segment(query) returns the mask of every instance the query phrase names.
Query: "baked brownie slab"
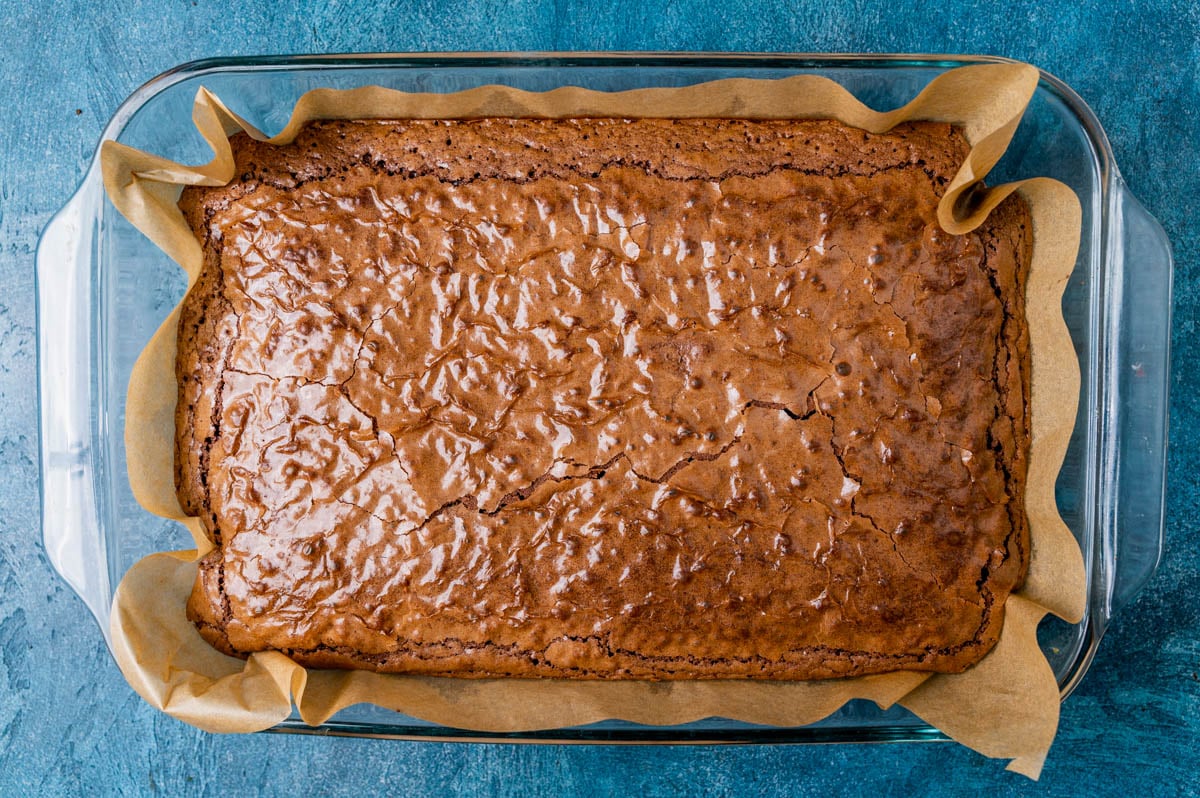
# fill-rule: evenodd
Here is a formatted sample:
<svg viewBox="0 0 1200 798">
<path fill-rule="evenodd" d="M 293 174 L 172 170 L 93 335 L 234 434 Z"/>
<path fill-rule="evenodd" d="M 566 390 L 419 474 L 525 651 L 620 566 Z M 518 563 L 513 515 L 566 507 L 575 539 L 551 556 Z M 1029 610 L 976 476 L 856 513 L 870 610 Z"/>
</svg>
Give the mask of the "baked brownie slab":
<svg viewBox="0 0 1200 798">
<path fill-rule="evenodd" d="M 979 659 L 998 636 L 1005 598 L 1022 580 L 1029 552 L 1023 498 L 1028 441 L 1028 348 L 1023 293 L 1031 243 L 1028 212 L 1014 197 L 969 236 L 948 236 L 935 221 L 937 201 L 970 148 L 949 125 L 913 122 L 876 136 L 829 121 L 484 119 L 313 123 L 288 147 L 233 138 L 238 174 L 226 187 L 186 189 L 180 204 L 206 251 L 205 270 L 185 301 L 179 334 L 177 483 L 183 508 L 201 518 L 217 546 L 203 561 L 188 612 L 206 639 L 225 653 L 283 650 L 305 665 L 462 676 L 810 679 L 908 669 L 958 672 Z"/>
</svg>

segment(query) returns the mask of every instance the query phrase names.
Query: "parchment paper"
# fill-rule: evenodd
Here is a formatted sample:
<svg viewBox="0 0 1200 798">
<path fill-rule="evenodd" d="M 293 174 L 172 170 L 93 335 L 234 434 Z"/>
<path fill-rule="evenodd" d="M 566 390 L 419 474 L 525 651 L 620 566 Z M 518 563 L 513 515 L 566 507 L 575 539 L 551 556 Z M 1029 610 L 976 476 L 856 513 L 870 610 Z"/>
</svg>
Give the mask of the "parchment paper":
<svg viewBox="0 0 1200 798">
<path fill-rule="evenodd" d="M 234 174 L 228 136 L 242 130 L 260 140 L 286 144 L 311 119 L 615 116 L 653 117 L 832 118 L 877 133 L 906 120 L 946 121 L 961 126 L 973 148 L 939 204 L 938 219 L 951 234 L 970 232 L 1009 193 L 1020 190 L 1033 211 L 1034 251 L 1027 300 L 1032 352 L 1032 444 L 1026 504 L 1031 526 L 1031 562 L 1025 586 L 1009 598 L 999 643 L 977 666 L 957 675 L 904 672 L 847 679 L 800 682 L 725 680 L 618 682 L 541 679 L 459 679 L 303 669 L 281 653 L 258 653 L 243 662 L 208 647 L 185 617 L 184 605 L 194 583 L 197 559 L 213 547 L 195 518 L 186 518 L 176 499 L 173 480 L 176 308 L 147 346 L 131 373 L 125 439 L 133 494 L 148 511 L 186 523 L 195 539 L 197 550 L 151 555 L 131 567 L 116 591 L 110 624 L 116 659 L 132 687 L 150 703 L 178 719 L 214 732 L 248 732 L 268 728 L 290 715 L 293 700 L 305 722 L 319 724 L 347 705 L 368 702 L 457 728 L 485 731 L 528 731 L 617 719 L 649 724 L 676 724 L 713 716 L 784 727 L 815 722 L 853 698 L 867 698 L 886 708 L 897 701 L 956 740 L 989 756 L 1012 759 L 1009 768 L 1036 778 L 1056 732 L 1059 704 L 1057 681 L 1036 640 L 1036 625 L 1047 611 L 1077 623 L 1085 605 L 1085 576 L 1080 549 L 1057 512 L 1053 487 L 1073 427 L 1080 372 L 1061 312 L 1061 295 L 1075 260 L 1081 221 L 1079 201 L 1065 185 L 1041 178 L 984 190 L 978 183 L 1002 155 L 1038 82 L 1037 70 L 1024 65 L 979 65 L 949 71 L 936 79 L 908 105 L 888 113 L 873 112 L 832 81 L 811 75 L 774 80 L 726 80 L 689 87 L 606 93 L 567 87 L 538 95 L 495 85 L 448 95 L 403 93 L 378 87 L 312 91 L 300 98 L 284 131 L 269 140 L 201 88 L 192 118 L 216 154 L 208 165 L 188 167 L 108 141 L 101 152 L 105 185 L 116 208 L 175 260 L 194 283 L 202 264 L 202 250 L 175 204 L 184 185 L 224 185 Z"/>
</svg>

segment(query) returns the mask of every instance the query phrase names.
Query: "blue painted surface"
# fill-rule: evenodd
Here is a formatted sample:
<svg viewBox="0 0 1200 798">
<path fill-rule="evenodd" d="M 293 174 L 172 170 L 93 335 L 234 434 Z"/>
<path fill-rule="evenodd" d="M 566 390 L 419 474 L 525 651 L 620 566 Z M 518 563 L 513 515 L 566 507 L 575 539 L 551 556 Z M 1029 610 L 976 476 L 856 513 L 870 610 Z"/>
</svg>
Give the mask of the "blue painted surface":
<svg viewBox="0 0 1200 798">
<path fill-rule="evenodd" d="M 590 12 L 558 0 L 535 2 L 332 0 L 302 8 L 270 3 L 117 0 L 106 5 L 59 0 L 28 5 L 0 0 L 4 44 L 0 51 L 0 220 L 0 795 L 145 794 L 256 794 L 269 785 L 281 792 L 458 794 L 817 795 L 1116 794 L 1183 795 L 1200 793 L 1200 549 L 1194 508 L 1200 500 L 1200 434 L 1194 431 L 1200 376 L 1195 367 L 1200 298 L 1200 224 L 1196 219 L 1200 181 L 1200 6 L 1187 0 L 930 3 L 924 11 L 862 0 L 812 2 L 607 2 Z M 953 744 L 793 747 L 647 747 L 458 745 L 266 735 L 216 738 L 150 710 L 123 682 L 85 608 L 52 572 L 38 541 L 33 255 L 38 232 L 75 189 L 108 115 L 142 82 L 177 63 L 206 56 L 288 52 L 466 50 L 541 49 L 944 52 L 993 53 L 1030 61 L 1065 79 L 1090 103 L 1107 130 L 1123 174 L 1170 235 L 1177 257 L 1167 557 L 1140 599 L 1116 618 L 1085 681 L 1064 706 L 1060 733 L 1040 783 L 1034 785 Z"/>
</svg>

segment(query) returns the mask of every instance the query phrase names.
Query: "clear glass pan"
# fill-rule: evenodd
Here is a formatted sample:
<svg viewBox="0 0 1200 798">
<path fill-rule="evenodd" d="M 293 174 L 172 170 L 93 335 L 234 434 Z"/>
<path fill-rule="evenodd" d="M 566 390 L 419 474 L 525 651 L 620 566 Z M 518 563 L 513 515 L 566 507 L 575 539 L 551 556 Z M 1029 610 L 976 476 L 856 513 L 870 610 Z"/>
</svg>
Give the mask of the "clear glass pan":
<svg viewBox="0 0 1200 798">
<path fill-rule="evenodd" d="M 990 182 L 1046 175 L 1075 188 L 1083 204 L 1083 235 L 1076 269 L 1062 304 L 1083 370 L 1077 426 L 1057 486 L 1058 506 L 1086 555 L 1089 597 L 1086 615 L 1079 625 L 1048 619 L 1039 630 L 1042 643 L 1065 697 L 1084 675 L 1110 618 L 1148 581 L 1162 552 L 1172 268 L 1169 244 L 1160 226 L 1128 192 L 1096 116 L 1068 86 L 1044 73 L 1025 119 Z M 147 513 L 134 501 L 127 480 L 123 437 L 126 385 L 133 361 L 185 290 L 182 271 L 122 218 L 103 196 L 98 158 L 94 158 L 77 192 L 46 227 L 36 254 L 43 531 L 45 548 L 53 565 L 94 614 L 106 639 L 112 594 L 123 573 L 143 554 L 191 546 L 184 528 Z M 800 73 L 820 74 L 839 82 L 872 107 L 886 109 L 902 105 L 942 71 L 968 64 L 1004 61 L 993 57 L 900 55 L 490 54 L 295 56 L 204 60 L 183 65 L 141 86 L 117 111 L 102 136 L 184 162 L 200 163 L 212 156 L 190 123 L 191 103 L 201 84 L 213 90 L 233 109 L 269 134 L 281 129 L 300 94 L 317 87 L 350 88 L 371 83 L 408 91 L 449 92 L 492 83 L 542 91 L 569 84 L 604 90 L 685 85 L 729 77 L 777 78 Z M 654 727 L 618 722 L 511 735 L 484 734 L 443 727 L 365 704 L 349 708 L 315 730 L 293 716 L 276 730 L 415 738 L 641 742 L 816 742 L 936 739 L 941 735 L 902 709 L 882 711 L 870 702 L 855 701 L 822 722 L 801 728 L 767 728 L 716 718 L 679 726 Z"/>
</svg>

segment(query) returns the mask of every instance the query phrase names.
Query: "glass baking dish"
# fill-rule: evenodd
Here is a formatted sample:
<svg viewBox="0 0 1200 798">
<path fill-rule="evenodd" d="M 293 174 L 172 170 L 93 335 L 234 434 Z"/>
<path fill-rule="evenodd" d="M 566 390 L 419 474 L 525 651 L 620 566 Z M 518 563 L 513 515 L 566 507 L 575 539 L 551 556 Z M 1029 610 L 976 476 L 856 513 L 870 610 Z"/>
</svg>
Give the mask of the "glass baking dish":
<svg viewBox="0 0 1200 798">
<path fill-rule="evenodd" d="M 1044 72 L 1025 118 L 990 183 L 1045 174 L 1075 188 L 1083 204 L 1082 247 L 1062 305 L 1083 370 L 1078 419 L 1057 487 L 1058 507 L 1085 552 L 1089 596 L 1086 614 L 1078 625 L 1047 618 L 1038 634 L 1065 698 L 1083 677 L 1112 615 L 1127 604 L 1153 573 L 1162 552 L 1172 268 L 1168 242 L 1160 226 L 1127 191 L 1098 120 L 1071 88 Z M 122 575 L 137 559 L 152 552 L 191 546 L 184 527 L 145 512 L 135 501 L 128 485 L 123 438 L 126 385 L 135 358 L 186 288 L 182 271 L 122 218 L 104 197 L 98 158 L 94 157 L 78 191 L 45 228 L 36 255 L 43 536 L 49 560 L 93 613 L 107 641 L 112 594 Z M 1004 61 L 993 57 L 903 55 L 431 54 L 423 55 L 295 56 L 203 60 L 182 65 L 142 85 L 117 111 L 102 136 L 180 161 L 200 164 L 212 156 L 189 120 L 196 89 L 204 85 L 257 127 L 272 134 L 283 127 L 297 98 L 309 89 L 374 84 L 408 91 L 450 92 L 486 84 L 503 84 L 536 91 L 572 84 L 602 90 L 685 85 L 729 77 L 777 78 L 800 73 L 820 74 L 841 83 L 867 104 L 882 110 L 902 105 L 938 74 L 963 65 Z M 487 734 L 441 726 L 368 705 L 350 707 L 315 729 L 294 715 L 274 730 L 413 738 L 621 742 L 853 742 L 934 739 L 943 736 L 900 707 L 883 712 L 871 702 L 856 701 L 819 723 L 797 728 L 770 728 L 714 718 L 683 725 L 655 727 L 616 721 L 520 734 Z"/>
</svg>

